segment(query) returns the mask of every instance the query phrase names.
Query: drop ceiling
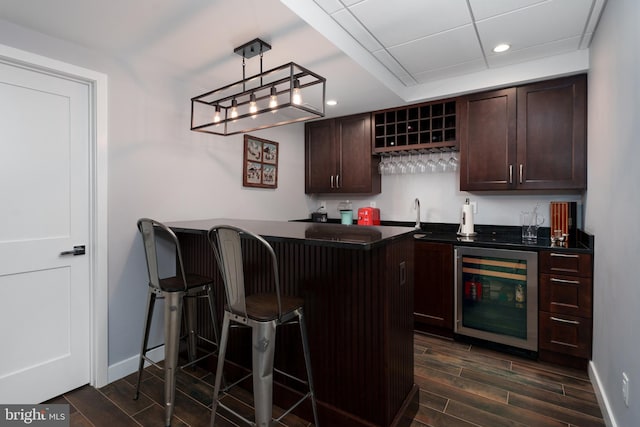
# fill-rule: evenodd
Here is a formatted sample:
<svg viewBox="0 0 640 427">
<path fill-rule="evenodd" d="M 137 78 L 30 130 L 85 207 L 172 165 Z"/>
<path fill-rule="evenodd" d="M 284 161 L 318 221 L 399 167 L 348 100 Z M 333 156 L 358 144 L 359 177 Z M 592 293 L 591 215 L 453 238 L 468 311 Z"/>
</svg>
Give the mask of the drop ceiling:
<svg viewBox="0 0 640 427">
<path fill-rule="evenodd" d="M 588 47 L 606 0 L 231 0 L 109 0 L 0 0 L 0 43 L 8 43 L 3 28 L 15 25 L 87 49 L 88 57 L 109 58 L 121 64 L 141 81 L 152 78 L 146 70 L 151 62 L 159 64 L 165 72 L 195 88 L 193 95 L 240 80 L 242 67 L 233 48 L 258 37 L 273 45 L 264 58 L 266 69 L 292 61 L 309 68 L 327 78 L 327 98 L 338 98 L 338 106 L 327 109 L 327 116 L 343 115 L 556 76 L 582 72 L 588 69 Z M 25 32 L 25 37 L 11 40 L 12 46 L 29 50 L 34 40 Z M 512 49 L 500 55 L 491 50 L 499 42 L 509 43 Z M 75 62 L 78 57 L 52 48 L 60 60 Z M 248 74 L 257 71 L 252 60 L 248 60 Z M 102 72 L 111 72 L 113 67 L 106 64 Z M 110 61 L 98 60 L 90 63 L 105 64 Z M 7 33 L 15 38 L 19 31 Z"/>
<path fill-rule="evenodd" d="M 407 101 L 416 98 L 423 87 L 465 76 L 479 76 L 491 70 L 522 69 L 522 64 L 533 63 L 539 66 L 543 60 L 556 57 L 560 61 L 573 61 L 572 70 L 567 68 L 568 74 L 588 67 L 588 47 L 606 0 L 342 0 L 281 0 L 290 8 L 374 74 L 382 82 Z M 496 53 L 492 49 L 500 43 L 510 44 L 508 52 Z"/>
</svg>

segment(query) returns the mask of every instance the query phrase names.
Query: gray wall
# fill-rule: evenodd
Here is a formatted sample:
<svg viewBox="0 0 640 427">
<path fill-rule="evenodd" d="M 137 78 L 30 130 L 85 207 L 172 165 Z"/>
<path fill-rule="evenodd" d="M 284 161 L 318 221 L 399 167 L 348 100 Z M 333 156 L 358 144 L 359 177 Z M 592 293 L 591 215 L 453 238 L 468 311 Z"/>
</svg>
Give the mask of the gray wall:
<svg viewBox="0 0 640 427">
<path fill-rule="evenodd" d="M 586 197 L 586 229 L 596 235 L 594 282 L 594 328 L 593 367 L 608 402 L 608 409 L 619 427 L 640 425 L 640 342 L 636 328 L 640 325 L 640 290 L 638 268 L 640 257 L 640 245 L 637 238 L 640 233 L 640 224 L 636 218 L 640 208 L 640 169 L 638 163 L 640 156 L 640 122 L 638 118 L 640 111 L 640 56 L 639 41 L 640 3 L 636 0 L 609 0 L 596 32 L 591 51 L 591 65 L 589 84 L 589 136 L 588 191 Z M 630 407 L 625 407 L 622 397 L 622 372 L 629 374 L 631 384 Z"/>
</svg>

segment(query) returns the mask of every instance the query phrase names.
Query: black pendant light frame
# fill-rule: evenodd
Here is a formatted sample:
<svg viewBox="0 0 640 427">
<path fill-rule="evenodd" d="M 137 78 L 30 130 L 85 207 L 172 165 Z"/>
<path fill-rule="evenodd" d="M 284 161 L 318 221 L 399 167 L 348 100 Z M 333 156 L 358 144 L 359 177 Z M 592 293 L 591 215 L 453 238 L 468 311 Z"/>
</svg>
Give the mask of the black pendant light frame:
<svg viewBox="0 0 640 427">
<path fill-rule="evenodd" d="M 298 64 L 291 62 L 266 71 L 262 69 L 262 54 L 271 49 L 270 45 L 258 38 L 235 48 L 233 52 L 243 57 L 243 76 L 242 80 L 202 94 L 191 99 L 191 130 L 226 136 L 317 118 L 324 117 L 326 79 Z M 245 60 L 260 55 L 260 73 L 249 77 L 245 77 Z M 293 95 L 295 89 L 304 94 L 304 102 L 295 104 Z M 249 103 L 255 99 L 257 111 L 253 112 L 249 111 Z M 269 107 L 269 102 L 275 93 L 277 97 L 277 105 Z M 232 110 L 235 106 L 238 115 L 232 118 Z"/>
</svg>

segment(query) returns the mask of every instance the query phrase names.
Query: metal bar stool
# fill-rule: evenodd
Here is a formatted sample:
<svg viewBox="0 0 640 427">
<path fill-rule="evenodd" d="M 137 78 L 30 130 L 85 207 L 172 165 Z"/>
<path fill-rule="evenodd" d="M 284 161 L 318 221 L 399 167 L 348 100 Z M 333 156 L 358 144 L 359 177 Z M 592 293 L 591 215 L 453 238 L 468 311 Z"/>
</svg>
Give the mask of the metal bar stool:
<svg viewBox="0 0 640 427">
<path fill-rule="evenodd" d="M 156 299 L 165 299 L 164 310 L 164 329 L 165 361 L 164 365 L 165 381 L 165 426 L 170 426 L 174 408 L 176 370 L 186 368 L 211 355 L 217 353 L 219 340 L 214 300 L 212 278 L 193 274 L 185 274 L 183 259 L 178 239 L 174 232 L 162 223 L 144 217 L 136 223 L 141 234 L 145 251 L 148 274 L 148 293 L 144 332 L 140 356 L 138 374 L 134 399 L 138 400 L 142 375 L 145 361 L 163 369 L 147 356 L 148 352 L 163 345 L 148 348 L 148 342 L 153 313 Z M 174 246 L 177 260 L 176 274 L 170 277 L 160 278 L 156 244 L 160 234 Z M 207 298 L 213 328 L 215 342 L 196 333 L 196 298 Z M 184 313 L 186 320 L 188 362 L 178 367 L 178 359 L 181 336 L 181 321 Z M 197 345 L 199 339 L 216 348 L 212 351 L 197 357 Z"/>
<path fill-rule="evenodd" d="M 211 421 L 210 427 L 214 426 L 217 407 L 220 406 L 249 424 L 264 427 L 270 426 L 272 421 L 279 421 L 307 398 L 311 399 L 315 426 L 319 427 L 313 384 L 309 348 L 303 312 L 303 298 L 280 295 L 280 286 L 277 259 L 272 246 L 261 237 L 249 231 L 232 226 L 222 225 L 209 229 L 208 238 L 213 248 L 224 283 L 226 300 L 215 381 Z M 273 368 L 276 328 L 282 324 L 299 323 L 307 377 L 307 382 L 282 371 L 275 370 L 308 386 L 308 392 L 297 401 L 276 420 L 272 420 L 272 402 Z M 255 412 L 255 421 L 251 421 L 234 411 L 219 400 L 228 335 L 231 324 L 247 327 L 252 329 L 252 372 L 243 378 L 226 387 L 225 391 L 252 375 Z M 272 264 L 274 292 L 249 294 L 245 286 L 241 239 L 253 239 L 265 247 Z"/>
</svg>

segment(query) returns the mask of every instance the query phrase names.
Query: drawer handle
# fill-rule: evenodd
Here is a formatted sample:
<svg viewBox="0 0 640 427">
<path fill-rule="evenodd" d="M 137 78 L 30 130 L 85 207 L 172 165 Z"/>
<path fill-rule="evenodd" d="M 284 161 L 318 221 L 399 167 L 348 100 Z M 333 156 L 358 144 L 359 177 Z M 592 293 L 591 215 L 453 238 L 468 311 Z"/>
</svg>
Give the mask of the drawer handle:
<svg viewBox="0 0 640 427">
<path fill-rule="evenodd" d="M 580 283 L 580 281 L 574 280 L 570 280 L 554 278 L 549 279 L 553 282 L 560 283 L 571 284 L 575 284 L 579 285 Z"/>
<path fill-rule="evenodd" d="M 554 321 L 563 323 L 575 325 L 579 325 L 581 323 L 578 321 L 568 320 L 555 317 L 551 317 L 550 319 Z"/>
<path fill-rule="evenodd" d="M 565 254 L 555 253 L 551 253 L 550 256 L 553 257 L 572 258 L 579 258 L 579 255 L 573 254 Z"/>
<path fill-rule="evenodd" d="M 509 165 L 509 184 L 512 184 L 513 182 L 513 165 Z"/>
</svg>

